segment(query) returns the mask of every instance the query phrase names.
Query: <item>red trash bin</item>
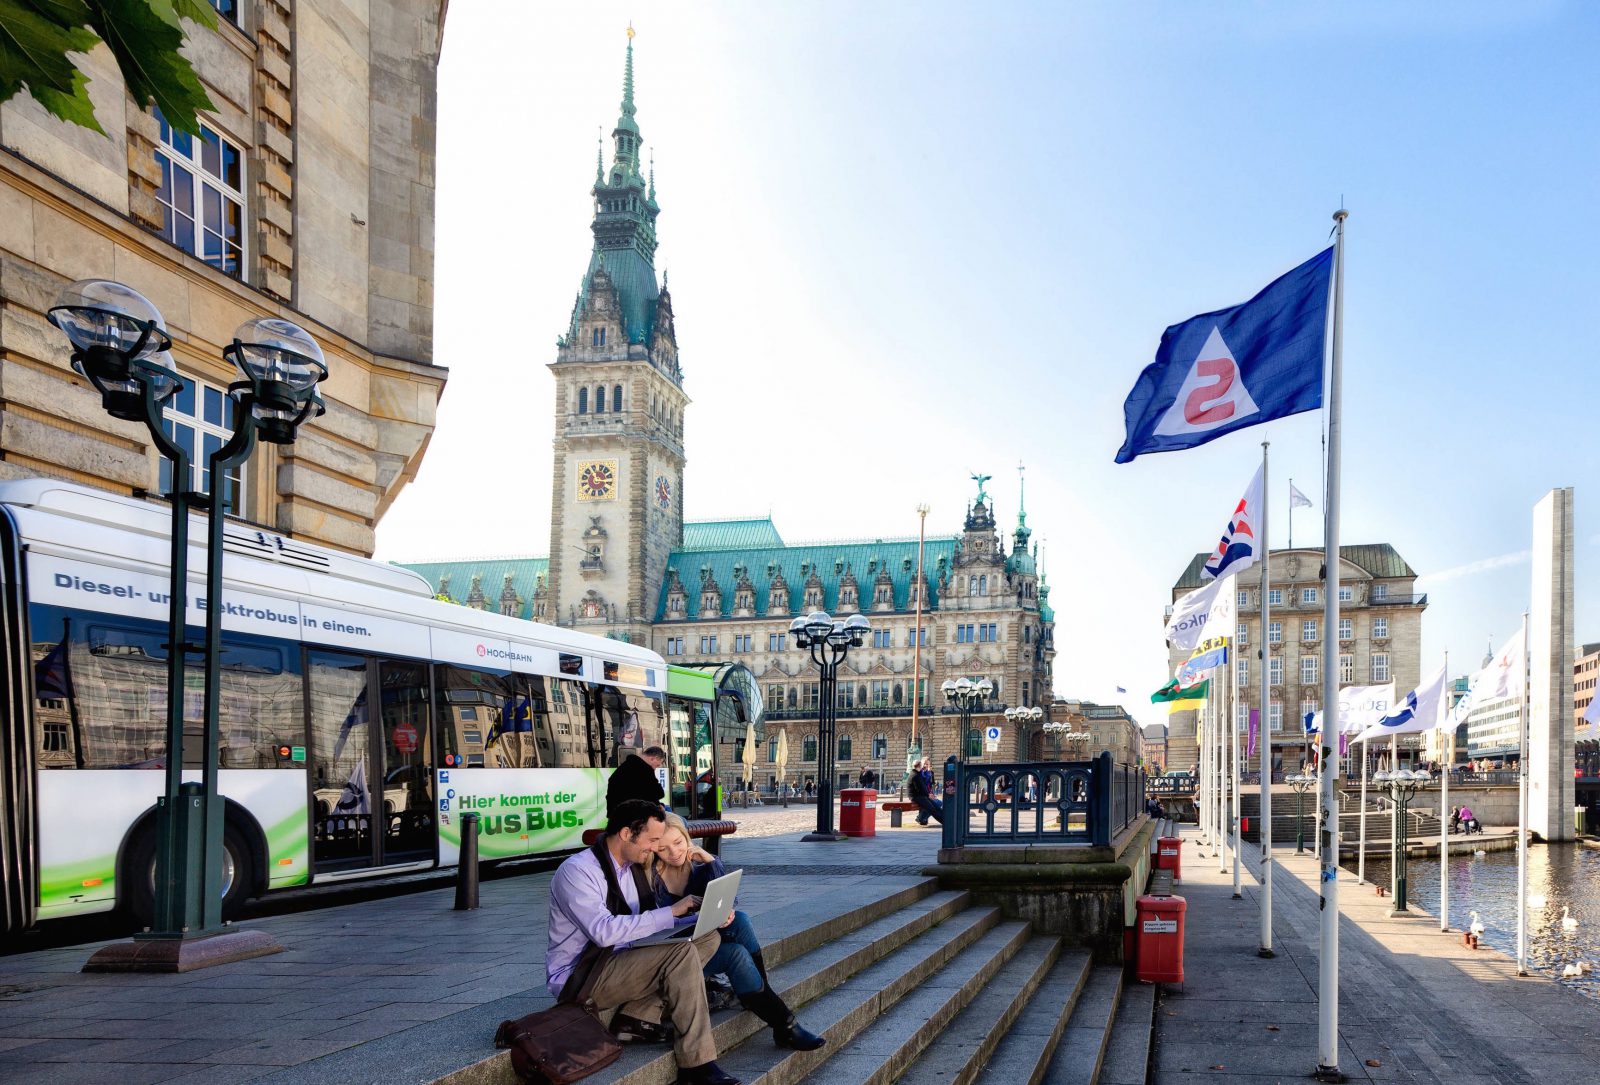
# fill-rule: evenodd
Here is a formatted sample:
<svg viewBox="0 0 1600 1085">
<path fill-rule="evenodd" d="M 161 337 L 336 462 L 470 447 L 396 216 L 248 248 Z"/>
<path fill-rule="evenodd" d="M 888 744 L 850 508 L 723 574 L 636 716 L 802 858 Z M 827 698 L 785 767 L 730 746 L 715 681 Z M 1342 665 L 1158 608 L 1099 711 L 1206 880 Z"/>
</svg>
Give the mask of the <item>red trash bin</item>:
<svg viewBox="0 0 1600 1085">
<path fill-rule="evenodd" d="M 1183 954 L 1186 900 L 1179 896 L 1158 896 L 1147 895 L 1139 897 L 1136 906 L 1136 978 L 1143 983 L 1184 983 Z"/>
<path fill-rule="evenodd" d="M 1157 843 L 1156 869 L 1171 871 L 1174 882 L 1181 881 L 1181 839 L 1177 837 L 1159 837 Z"/>
<path fill-rule="evenodd" d="M 847 836 L 858 837 L 875 836 L 878 794 L 875 789 L 850 788 L 840 790 L 841 806 L 839 820 L 839 831 Z"/>
</svg>

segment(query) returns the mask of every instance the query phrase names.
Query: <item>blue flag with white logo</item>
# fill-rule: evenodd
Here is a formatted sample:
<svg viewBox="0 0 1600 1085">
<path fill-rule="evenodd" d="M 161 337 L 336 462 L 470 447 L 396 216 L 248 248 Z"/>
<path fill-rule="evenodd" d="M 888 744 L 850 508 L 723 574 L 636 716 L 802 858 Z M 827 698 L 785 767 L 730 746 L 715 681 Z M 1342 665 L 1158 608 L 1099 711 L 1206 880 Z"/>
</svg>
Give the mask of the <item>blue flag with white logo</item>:
<svg viewBox="0 0 1600 1085">
<path fill-rule="evenodd" d="M 1154 362 L 1145 369 L 1125 401 L 1126 441 L 1115 457 L 1117 463 L 1128 463 L 1141 454 L 1188 449 L 1244 427 L 1319 408 L 1322 404 L 1323 365 L 1334 251 L 1331 247 L 1273 282 L 1245 304 L 1195 317 L 1165 330 Z"/>
</svg>

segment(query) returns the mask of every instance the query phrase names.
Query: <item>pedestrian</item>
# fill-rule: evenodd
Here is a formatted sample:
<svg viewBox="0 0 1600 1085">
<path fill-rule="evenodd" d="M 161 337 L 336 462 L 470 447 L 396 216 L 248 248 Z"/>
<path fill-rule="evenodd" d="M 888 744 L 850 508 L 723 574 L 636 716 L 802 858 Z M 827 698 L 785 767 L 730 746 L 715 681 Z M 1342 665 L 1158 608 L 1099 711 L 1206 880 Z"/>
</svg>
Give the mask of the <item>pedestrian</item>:
<svg viewBox="0 0 1600 1085">
<path fill-rule="evenodd" d="M 1451 810 L 1449 832 L 1453 834 L 1459 830 L 1461 822 L 1461 807 L 1455 805 Z"/>
<path fill-rule="evenodd" d="M 657 772 L 666 766 L 666 751 L 658 746 L 651 746 L 640 753 L 629 755 L 612 774 L 607 785 L 606 803 L 608 820 L 619 805 L 626 800 L 640 800 L 659 804 L 666 797 Z"/>
<path fill-rule="evenodd" d="M 916 820 L 918 825 L 926 826 L 931 818 L 942 823 L 943 819 L 942 803 L 932 797 L 930 793 L 931 771 L 927 769 L 925 761 L 920 761 L 915 764 L 908 780 L 908 796 L 917 805 L 919 812 Z"/>
<path fill-rule="evenodd" d="M 762 948 L 747 913 L 736 909 L 719 930 L 720 946 L 704 966 L 705 976 L 727 975 L 739 1003 L 771 1027 L 776 1045 L 806 1052 L 824 1046 L 826 1040 L 802 1027 L 791 1010 L 769 985 Z M 650 879 L 658 906 L 670 907 L 683 898 L 703 896 L 709 882 L 728 873 L 720 859 L 694 845 L 684 819 L 668 812 L 664 837 L 650 863 Z"/>
<path fill-rule="evenodd" d="M 666 814 L 659 804 L 634 799 L 622 801 L 608 818 L 604 835 L 595 845 L 566 858 L 551 879 L 546 962 L 548 990 L 559 999 L 580 990 L 592 974 L 591 1001 L 602 1013 L 614 1010 L 609 1027 L 620 1041 L 632 1043 L 672 1043 L 682 1085 L 739 1085 L 739 1080 L 718 1068 L 701 967 L 721 948 L 716 932 L 699 938 L 637 947 L 631 944 L 655 934 L 687 926 L 700 898 L 687 895 L 669 907 L 648 907 L 656 902 L 643 867 L 663 841 Z"/>
</svg>

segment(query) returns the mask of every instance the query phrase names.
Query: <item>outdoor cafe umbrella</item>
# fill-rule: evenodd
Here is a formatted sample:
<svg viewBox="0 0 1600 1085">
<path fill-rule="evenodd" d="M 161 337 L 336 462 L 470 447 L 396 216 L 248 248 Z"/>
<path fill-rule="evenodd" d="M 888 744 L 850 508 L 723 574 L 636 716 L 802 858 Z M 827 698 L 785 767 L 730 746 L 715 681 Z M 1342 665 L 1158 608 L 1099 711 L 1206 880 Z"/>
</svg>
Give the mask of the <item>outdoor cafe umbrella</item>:
<svg viewBox="0 0 1600 1085">
<path fill-rule="evenodd" d="M 788 755 L 786 730 L 781 730 L 778 735 L 775 758 L 776 762 L 776 772 L 780 789 L 780 793 L 786 801 L 788 788 L 786 774 L 786 768 Z"/>
<path fill-rule="evenodd" d="M 747 729 L 741 757 L 743 776 L 746 791 L 748 791 L 753 778 L 756 759 L 756 743 L 753 722 L 747 722 Z"/>
</svg>

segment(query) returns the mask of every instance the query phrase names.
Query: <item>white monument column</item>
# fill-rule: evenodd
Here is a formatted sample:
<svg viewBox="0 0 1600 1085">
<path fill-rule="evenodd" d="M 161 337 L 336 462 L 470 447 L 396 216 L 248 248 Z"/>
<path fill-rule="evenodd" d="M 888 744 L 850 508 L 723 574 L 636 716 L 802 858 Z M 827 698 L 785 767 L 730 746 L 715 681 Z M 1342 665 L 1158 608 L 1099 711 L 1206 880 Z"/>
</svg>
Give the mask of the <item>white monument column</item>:
<svg viewBox="0 0 1600 1085">
<path fill-rule="evenodd" d="M 1574 578 L 1573 487 L 1551 489 L 1534 508 L 1532 542 L 1532 589 L 1529 628 L 1529 829 L 1546 841 L 1571 841 L 1574 837 L 1574 729 L 1573 706 Z"/>
</svg>

